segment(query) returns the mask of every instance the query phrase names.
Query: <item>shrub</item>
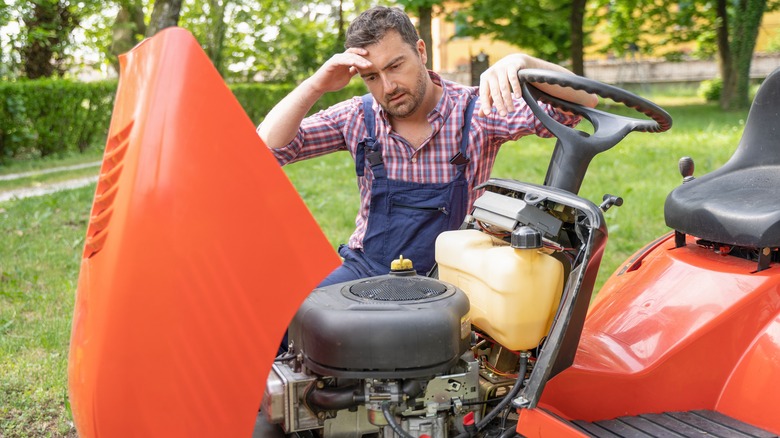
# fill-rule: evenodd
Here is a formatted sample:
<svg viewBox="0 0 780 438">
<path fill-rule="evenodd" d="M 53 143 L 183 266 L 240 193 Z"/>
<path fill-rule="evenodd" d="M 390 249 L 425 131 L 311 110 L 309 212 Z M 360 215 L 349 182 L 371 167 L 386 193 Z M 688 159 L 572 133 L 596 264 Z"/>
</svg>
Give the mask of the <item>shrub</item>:
<svg viewBox="0 0 780 438">
<path fill-rule="evenodd" d="M 697 94 L 704 99 L 709 102 L 718 101 L 720 98 L 723 85 L 722 80 L 718 78 L 715 79 L 702 81 L 698 89 Z"/>
<path fill-rule="evenodd" d="M 82 152 L 90 147 L 102 146 L 107 136 L 117 81 L 104 81 L 87 83 L 56 79 L 42 79 L 0 84 L 0 163 L 8 159 L 28 159 L 72 152 Z M 254 84 L 234 84 L 230 88 L 252 121 L 258 124 L 269 110 L 295 87 L 290 84 Z M 355 95 L 365 94 L 365 87 L 357 79 L 340 92 L 328 93 L 319 100 L 312 111 L 322 109 Z"/>
<path fill-rule="evenodd" d="M 85 83 L 54 79 L 39 80 L 0 84 L 0 160 L 10 158 L 32 158 L 73 151 L 83 151 L 89 147 L 103 142 L 107 133 L 116 85 L 115 81 Z"/>
<path fill-rule="evenodd" d="M 273 84 L 252 83 L 248 84 L 233 84 L 230 88 L 249 117 L 254 123 L 259 124 L 268 112 L 295 87 L 290 84 Z M 365 94 L 367 91 L 361 81 L 352 81 L 348 86 L 337 92 L 327 93 L 316 103 L 311 112 L 315 112 L 328 107 L 353 96 Z"/>
</svg>

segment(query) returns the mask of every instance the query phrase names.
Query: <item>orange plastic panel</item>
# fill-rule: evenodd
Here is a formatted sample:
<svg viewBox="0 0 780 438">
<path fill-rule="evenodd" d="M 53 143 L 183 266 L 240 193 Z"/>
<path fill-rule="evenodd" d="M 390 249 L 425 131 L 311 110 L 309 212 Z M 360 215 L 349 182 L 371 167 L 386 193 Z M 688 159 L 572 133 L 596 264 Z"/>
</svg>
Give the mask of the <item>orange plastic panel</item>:
<svg viewBox="0 0 780 438">
<path fill-rule="evenodd" d="M 551 414 L 541 409 L 523 409 L 519 411 L 520 416 L 518 423 L 517 432 L 523 436 L 529 438 L 584 438 L 588 436 L 580 431 L 575 429 L 568 423 L 560 420 Z"/>
<path fill-rule="evenodd" d="M 780 383 L 780 341 L 776 322 L 780 313 L 780 277 L 777 266 L 756 273 L 757 262 L 717 254 L 710 249 L 697 246 L 691 237 L 685 247 L 675 248 L 674 237 L 648 246 L 648 253 L 640 256 L 641 264 L 610 279 L 589 311 L 573 366 L 552 379 L 545 388 L 540 405 L 560 413 L 567 419 L 594 421 L 639 414 L 702 409 L 718 410 L 739 420 L 756 424 L 780 434 L 780 416 L 767 414 L 749 415 L 776 408 L 779 400 L 773 387 Z M 742 404 L 740 409 L 733 408 L 736 403 Z"/>
<path fill-rule="evenodd" d="M 283 333 L 295 310 L 311 289 L 340 261 L 281 169 L 256 134 L 254 126 L 192 36 L 186 30 L 171 28 L 146 41 L 121 58 L 121 75 L 106 150 L 88 228 L 76 298 L 69 361 L 69 391 L 75 424 L 81 437 L 250 437 L 269 369 Z"/>
<path fill-rule="evenodd" d="M 780 377 L 780 316 L 776 316 L 760 335 L 741 359 L 738 365 L 732 374 L 721 396 L 717 406 L 718 410 L 733 417 L 768 430 L 780 432 L 780 419 L 778 415 L 778 407 L 780 407 Z"/>
</svg>

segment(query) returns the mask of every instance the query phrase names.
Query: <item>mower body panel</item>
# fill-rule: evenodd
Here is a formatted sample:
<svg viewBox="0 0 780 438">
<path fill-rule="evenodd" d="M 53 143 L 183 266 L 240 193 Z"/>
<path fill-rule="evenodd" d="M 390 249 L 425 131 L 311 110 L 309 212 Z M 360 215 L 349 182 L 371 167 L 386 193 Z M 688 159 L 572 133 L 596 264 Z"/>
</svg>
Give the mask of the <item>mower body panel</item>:
<svg viewBox="0 0 780 438">
<path fill-rule="evenodd" d="M 777 414 L 780 398 L 774 389 L 780 382 L 780 279 L 776 266 L 756 273 L 756 263 L 731 256 L 724 256 L 700 246 L 690 236 L 685 246 L 677 248 L 672 234 L 643 248 L 611 277 L 600 292 L 589 311 L 573 366 L 549 381 L 538 406 L 567 420 L 581 420 L 591 422 L 641 414 L 701 410 L 715 411 L 774 433 L 780 433 L 780 418 Z M 556 422 L 555 416 L 537 414 L 522 416 L 518 431 L 529 436 L 543 424 Z"/>
</svg>

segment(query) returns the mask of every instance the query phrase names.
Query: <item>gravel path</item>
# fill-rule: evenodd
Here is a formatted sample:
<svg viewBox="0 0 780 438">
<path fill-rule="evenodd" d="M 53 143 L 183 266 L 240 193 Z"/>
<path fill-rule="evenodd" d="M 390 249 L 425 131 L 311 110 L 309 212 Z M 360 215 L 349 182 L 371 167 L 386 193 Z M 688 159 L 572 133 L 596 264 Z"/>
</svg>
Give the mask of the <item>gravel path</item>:
<svg viewBox="0 0 780 438">
<path fill-rule="evenodd" d="M 41 196 L 64 190 L 69 190 L 83 187 L 96 182 L 98 178 L 97 176 L 89 176 L 70 180 L 40 185 L 40 186 L 16 189 L 0 192 L 0 203 L 15 199 L 21 199 L 30 197 Z"/>
<path fill-rule="evenodd" d="M 32 176 L 54 173 L 64 171 L 75 170 L 92 167 L 98 167 L 103 161 L 96 161 L 98 162 L 84 163 L 75 165 L 52 168 L 19 173 L 3 175 L 0 175 L 0 181 L 12 180 Z"/>
</svg>

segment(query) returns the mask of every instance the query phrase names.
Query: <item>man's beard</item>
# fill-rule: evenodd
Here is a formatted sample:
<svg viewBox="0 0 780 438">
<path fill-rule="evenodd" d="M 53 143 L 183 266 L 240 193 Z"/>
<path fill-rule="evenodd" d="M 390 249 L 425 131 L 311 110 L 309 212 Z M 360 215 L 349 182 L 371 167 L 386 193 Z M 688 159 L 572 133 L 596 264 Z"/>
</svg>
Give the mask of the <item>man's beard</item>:
<svg viewBox="0 0 780 438">
<path fill-rule="evenodd" d="M 402 88 L 397 89 L 392 95 L 386 95 L 382 104 L 383 109 L 392 117 L 401 118 L 405 118 L 411 115 L 419 108 L 423 101 L 427 88 L 427 71 L 423 69 L 417 80 L 414 92 L 412 92 L 408 89 Z M 404 99 L 407 101 L 395 107 L 389 102 L 400 94 L 405 94 Z"/>
</svg>

